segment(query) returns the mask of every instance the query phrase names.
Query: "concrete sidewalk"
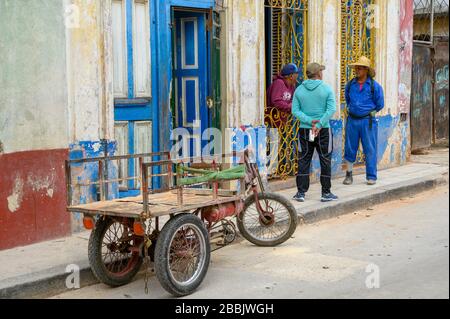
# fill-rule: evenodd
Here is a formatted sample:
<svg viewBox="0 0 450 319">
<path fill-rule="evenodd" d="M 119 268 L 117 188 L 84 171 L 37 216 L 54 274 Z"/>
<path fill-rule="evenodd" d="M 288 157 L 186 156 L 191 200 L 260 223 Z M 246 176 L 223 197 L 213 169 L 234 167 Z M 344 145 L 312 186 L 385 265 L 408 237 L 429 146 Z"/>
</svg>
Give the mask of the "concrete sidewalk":
<svg viewBox="0 0 450 319">
<path fill-rule="evenodd" d="M 351 186 L 343 186 L 341 178 L 333 181 L 333 192 L 340 197 L 339 201 L 328 203 L 320 203 L 320 184 L 311 184 L 311 190 L 307 195 L 307 201 L 303 203 L 293 202 L 301 218 L 306 224 L 367 208 L 377 204 L 410 196 L 448 182 L 448 149 L 432 149 L 428 155 L 412 156 L 410 164 L 404 166 L 381 171 L 378 184 L 374 186 L 367 186 L 363 175 L 355 176 L 355 183 Z M 77 265 L 81 271 L 81 287 L 89 285 L 97 282 L 90 270 L 87 255 L 89 231 L 69 237 L 4 251 L 0 251 L 0 298 L 33 298 L 44 297 L 66 291 L 65 281 L 68 274 L 66 270 L 69 265 Z M 278 192 L 290 198 L 295 194 L 296 189 L 286 189 Z"/>
</svg>

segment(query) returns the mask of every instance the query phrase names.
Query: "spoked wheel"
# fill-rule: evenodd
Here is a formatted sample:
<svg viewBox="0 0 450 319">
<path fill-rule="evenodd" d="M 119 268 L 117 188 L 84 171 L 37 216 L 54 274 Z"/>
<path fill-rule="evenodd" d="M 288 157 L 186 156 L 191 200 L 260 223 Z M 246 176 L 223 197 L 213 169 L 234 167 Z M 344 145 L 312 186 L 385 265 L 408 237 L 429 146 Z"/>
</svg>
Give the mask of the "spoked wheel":
<svg viewBox="0 0 450 319">
<path fill-rule="evenodd" d="M 237 224 L 239 230 L 245 239 L 258 246 L 275 246 L 283 243 L 291 237 L 295 231 L 297 226 L 297 214 L 295 209 L 288 199 L 282 196 L 272 193 L 260 193 L 258 196 L 258 202 L 255 201 L 255 196 L 251 196 L 245 200 L 243 212 L 237 217 Z M 263 213 L 261 217 L 258 208 L 258 204 Z"/>
<path fill-rule="evenodd" d="M 208 270 L 210 259 L 210 246 L 208 240 L 208 233 L 202 221 L 194 215 L 190 214 L 183 214 L 177 216 L 169 221 L 164 227 L 159 235 L 155 250 L 155 272 L 163 288 L 176 297 L 186 296 L 194 292 L 201 284 Z"/>
<path fill-rule="evenodd" d="M 143 238 L 133 235 L 133 220 L 126 219 L 118 221 L 111 218 L 102 218 L 98 220 L 95 228 L 92 232 L 89 241 L 89 259 L 92 271 L 99 281 L 113 287 L 124 285 L 130 282 L 139 270 L 143 261 L 140 252 L 140 247 L 143 241 Z"/>
</svg>

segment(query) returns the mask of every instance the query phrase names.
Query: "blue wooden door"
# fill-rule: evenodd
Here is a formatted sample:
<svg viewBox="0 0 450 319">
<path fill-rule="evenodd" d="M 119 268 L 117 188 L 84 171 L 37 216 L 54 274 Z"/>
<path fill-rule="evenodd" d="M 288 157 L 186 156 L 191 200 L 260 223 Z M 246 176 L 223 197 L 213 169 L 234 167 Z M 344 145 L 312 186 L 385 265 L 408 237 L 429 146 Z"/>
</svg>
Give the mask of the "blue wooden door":
<svg viewBox="0 0 450 319">
<path fill-rule="evenodd" d="M 114 104 L 115 138 L 117 145 L 116 155 L 139 154 L 156 152 L 159 150 L 158 113 L 156 102 L 153 98 L 156 94 L 154 83 L 155 72 L 152 72 L 152 49 L 154 45 L 154 26 L 150 23 L 152 19 L 150 7 L 151 0 L 111 0 L 112 18 L 112 37 Z M 139 162 L 135 159 L 118 161 L 119 193 L 119 197 L 135 196 L 140 193 L 140 183 L 138 179 L 140 172 Z M 150 185 L 156 189 L 159 185 L 157 180 L 153 180 Z"/>
<path fill-rule="evenodd" d="M 174 70 L 176 122 L 176 126 L 188 129 L 191 135 L 189 143 L 189 154 L 192 156 L 201 156 L 201 149 L 206 143 L 201 141 L 201 135 L 210 125 L 207 101 L 208 88 L 207 83 L 208 61 L 207 48 L 206 13 L 183 12 L 175 11 L 174 16 L 176 28 L 174 55 Z"/>
</svg>

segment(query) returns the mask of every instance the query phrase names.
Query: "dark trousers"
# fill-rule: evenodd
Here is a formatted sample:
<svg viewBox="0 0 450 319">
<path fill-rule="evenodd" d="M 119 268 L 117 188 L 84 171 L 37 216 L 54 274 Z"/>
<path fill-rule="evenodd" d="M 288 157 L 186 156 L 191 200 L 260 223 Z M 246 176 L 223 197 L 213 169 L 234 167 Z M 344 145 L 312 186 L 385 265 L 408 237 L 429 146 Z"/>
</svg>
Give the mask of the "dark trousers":
<svg viewBox="0 0 450 319">
<path fill-rule="evenodd" d="M 309 142 L 309 129 L 300 128 L 299 139 L 300 151 L 297 180 L 297 187 L 299 192 L 305 193 L 309 190 L 310 182 L 311 162 L 316 149 L 319 156 L 321 168 L 321 175 L 320 179 L 322 188 L 322 193 L 327 195 L 331 190 L 331 164 L 333 148 L 333 142 L 331 130 L 332 129 L 324 128 L 320 131 L 319 136 L 316 137 L 314 142 Z"/>
</svg>

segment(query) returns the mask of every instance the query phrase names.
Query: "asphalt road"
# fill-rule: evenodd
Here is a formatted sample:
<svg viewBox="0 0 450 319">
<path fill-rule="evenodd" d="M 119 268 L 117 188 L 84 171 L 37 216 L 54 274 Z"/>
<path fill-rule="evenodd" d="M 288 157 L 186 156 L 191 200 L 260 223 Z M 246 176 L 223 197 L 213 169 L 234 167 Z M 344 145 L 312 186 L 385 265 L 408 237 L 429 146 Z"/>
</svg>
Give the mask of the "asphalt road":
<svg viewBox="0 0 450 319">
<path fill-rule="evenodd" d="M 187 298 L 240 299 L 257 298 L 449 298 L 449 208 L 448 185 L 410 198 L 405 198 L 317 224 L 299 226 L 294 238 L 277 248 L 262 248 L 256 247 L 245 241 L 213 253 L 212 262 L 205 280 L 197 292 Z M 149 280 L 150 295 L 145 295 L 143 278 L 140 274 L 134 282 L 126 286 L 113 289 L 101 284 L 96 285 L 54 296 L 56 298 L 172 298 L 160 286 L 154 275 Z"/>
</svg>

